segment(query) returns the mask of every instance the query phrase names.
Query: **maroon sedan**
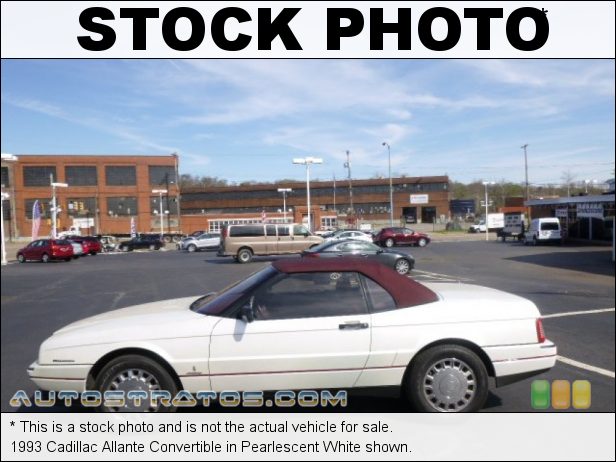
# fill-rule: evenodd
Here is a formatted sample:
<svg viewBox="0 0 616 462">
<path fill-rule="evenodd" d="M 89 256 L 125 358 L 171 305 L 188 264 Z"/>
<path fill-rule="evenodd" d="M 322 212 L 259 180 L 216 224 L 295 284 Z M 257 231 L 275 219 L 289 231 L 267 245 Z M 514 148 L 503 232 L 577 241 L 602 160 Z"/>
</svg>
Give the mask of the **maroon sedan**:
<svg viewBox="0 0 616 462">
<path fill-rule="evenodd" d="M 392 247 L 395 245 L 415 245 L 421 247 L 425 247 L 430 241 L 430 237 L 426 234 L 415 231 L 409 228 L 395 227 L 381 229 L 373 238 L 373 241 L 377 244 L 386 247 Z"/>
<path fill-rule="evenodd" d="M 73 248 L 70 242 L 66 240 L 38 239 L 32 242 L 17 252 L 17 260 L 21 263 L 29 260 L 47 262 L 51 260 L 61 260 L 70 261 L 73 256 Z"/>
<path fill-rule="evenodd" d="M 102 246 L 100 242 L 96 237 L 90 236 L 72 236 L 68 239 L 71 241 L 76 242 L 81 244 L 83 248 L 83 255 L 96 255 L 102 251 Z"/>
</svg>

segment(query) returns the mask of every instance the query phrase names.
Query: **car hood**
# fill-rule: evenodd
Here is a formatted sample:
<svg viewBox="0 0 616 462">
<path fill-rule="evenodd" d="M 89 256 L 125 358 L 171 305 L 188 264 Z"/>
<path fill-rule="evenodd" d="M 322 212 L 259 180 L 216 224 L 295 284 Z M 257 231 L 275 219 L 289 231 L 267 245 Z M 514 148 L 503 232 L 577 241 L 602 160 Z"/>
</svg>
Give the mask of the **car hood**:
<svg viewBox="0 0 616 462">
<path fill-rule="evenodd" d="M 159 301 L 130 307 L 112 311 L 80 320 L 68 325 L 57 331 L 45 342 L 45 348 L 63 348 L 77 346 L 130 341 L 141 341 L 155 339 L 204 336 L 209 335 L 211 328 L 218 319 L 191 311 L 189 305 L 199 297 L 187 297 L 183 298 Z"/>
<path fill-rule="evenodd" d="M 443 318 L 450 322 L 520 319 L 539 318 L 541 314 L 535 304 L 529 300 L 519 296 L 495 289 L 471 284 L 453 283 L 437 283 L 421 283 L 438 295 L 440 299 L 437 310 Z"/>
</svg>

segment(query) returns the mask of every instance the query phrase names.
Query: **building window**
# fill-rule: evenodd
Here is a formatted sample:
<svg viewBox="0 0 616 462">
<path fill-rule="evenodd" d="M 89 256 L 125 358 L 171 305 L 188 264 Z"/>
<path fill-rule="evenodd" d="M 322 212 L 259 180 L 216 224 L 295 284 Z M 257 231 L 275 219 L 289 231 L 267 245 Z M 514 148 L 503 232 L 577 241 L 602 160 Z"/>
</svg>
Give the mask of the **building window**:
<svg viewBox="0 0 616 462">
<path fill-rule="evenodd" d="M 67 212 L 70 217 L 83 217 L 94 216 L 96 212 L 96 198 L 92 197 L 88 197 L 84 198 L 69 198 L 67 202 Z"/>
<path fill-rule="evenodd" d="M 337 226 L 337 218 L 335 217 L 322 217 L 321 220 L 321 228 L 324 229 L 336 228 Z"/>
<path fill-rule="evenodd" d="M 26 199 L 24 203 L 24 207 L 25 215 L 26 219 L 32 219 L 33 207 L 34 203 L 38 200 L 41 214 L 41 218 L 48 219 L 46 218 L 51 218 L 51 214 L 50 210 L 51 206 L 51 198 L 40 198 L 38 199 Z"/>
<path fill-rule="evenodd" d="M 3 187 L 8 187 L 10 186 L 9 181 L 9 171 L 8 167 L 1 167 L 1 183 Z"/>
<path fill-rule="evenodd" d="M 111 186 L 136 186 L 136 170 L 135 166 L 106 166 L 105 169 L 106 181 L 106 185 Z"/>
<path fill-rule="evenodd" d="M 150 185 L 165 186 L 165 187 L 169 184 L 176 184 L 175 172 L 175 168 L 172 166 L 149 166 L 149 179 Z"/>
<path fill-rule="evenodd" d="M 23 166 L 23 175 L 24 187 L 50 186 L 51 181 L 57 181 L 56 170 L 56 166 Z"/>
<path fill-rule="evenodd" d="M 110 217 L 127 216 L 133 216 L 138 214 L 137 199 L 136 197 L 107 197 L 107 212 Z"/>
<path fill-rule="evenodd" d="M 66 181 L 69 186 L 95 186 L 98 184 L 97 177 L 97 170 L 96 166 L 67 166 L 65 169 L 65 175 Z"/>
<path fill-rule="evenodd" d="M 177 198 L 169 196 L 163 194 L 162 199 L 163 208 L 163 212 L 168 211 L 170 215 L 178 215 Z M 160 210 L 160 196 L 150 196 L 150 208 L 151 214 L 159 214 Z"/>
<path fill-rule="evenodd" d="M 237 219 L 213 220 L 208 220 L 209 228 L 209 232 L 220 232 L 223 226 L 230 224 L 256 224 L 261 223 L 261 217 L 257 218 Z"/>
</svg>

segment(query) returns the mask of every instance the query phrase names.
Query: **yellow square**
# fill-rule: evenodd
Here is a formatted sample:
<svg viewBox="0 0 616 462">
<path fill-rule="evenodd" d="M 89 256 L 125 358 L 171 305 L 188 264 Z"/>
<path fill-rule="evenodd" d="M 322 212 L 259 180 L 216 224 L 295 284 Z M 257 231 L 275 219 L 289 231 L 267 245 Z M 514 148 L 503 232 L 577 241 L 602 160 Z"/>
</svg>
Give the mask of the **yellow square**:
<svg viewBox="0 0 616 462">
<path fill-rule="evenodd" d="M 585 380 L 575 380 L 572 385 L 572 401 L 574 409 L 589 409 L 591 405 L 591 385 L 589 381 Z"/>
<path fill-rule="evenodd" d="M 571 404 L 571 390 L 569 381 L 565 380 L 554 380 L 552 383 L 552 405 L 553 409 L 562 410 L 570 409 L 569 408 Z"/>
</svg>

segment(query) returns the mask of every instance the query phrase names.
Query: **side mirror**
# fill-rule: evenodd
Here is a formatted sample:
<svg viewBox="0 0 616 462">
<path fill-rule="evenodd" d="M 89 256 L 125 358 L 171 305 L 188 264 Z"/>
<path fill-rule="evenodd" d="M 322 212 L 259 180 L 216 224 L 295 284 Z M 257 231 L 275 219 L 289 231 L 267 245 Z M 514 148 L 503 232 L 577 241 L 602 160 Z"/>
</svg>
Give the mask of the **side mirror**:
<svg viewBox="0 0 616 462">
<path fill-rule="evenodd" d="M 254 301 L 254 297 L 255 296 L 251 297 L 249 301 L 241 307 L 240 312 L 240 317 L 244 322 L 249 323 L 253 322 L 255 319 L 253 305 Z"/>
</svg>

